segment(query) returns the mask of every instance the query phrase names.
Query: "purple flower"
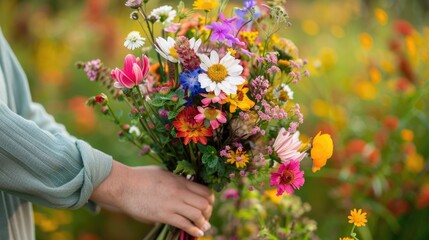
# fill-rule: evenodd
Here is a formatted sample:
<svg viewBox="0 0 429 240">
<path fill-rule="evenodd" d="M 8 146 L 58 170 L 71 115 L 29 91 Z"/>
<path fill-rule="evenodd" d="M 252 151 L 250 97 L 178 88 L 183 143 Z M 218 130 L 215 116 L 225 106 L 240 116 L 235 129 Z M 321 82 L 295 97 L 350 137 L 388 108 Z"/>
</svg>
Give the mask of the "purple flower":
<svg viewBox="0 0 429 240">
<path fill-rule="evenodd" d="M 132 8 L 136 8 L 140 7 L 143 1 L 144 0 L 128 0 L 125 4 L 125 6 Z"/>
<path fill-rule="evenodd" d="M 87 76 L 88 77 L 90 81 L 94 81 L 97 79 L 98 73 L 101 67 L 101 63 L 100 59 L 96 59 L 90 61 L 85 64 L 84 71 L 86 72 Z"/>
<path fill-rule="evenodd" d="M 231 46 L 230 47 L 234 44 L 243 46 L 244 44 L 239 39 L 234 36 L 236 29 L 237 31 L 235 24 L 234 26 L 234 22 L 238 19 L 236 17 L 230 18 L 225 18 L 223 14 L 219 13 L 219 18 L 221 22 L 214 22 L 210 25 L 206 26 L 207 29 L 211 29 L 212 33 L 210 39 L 211 42 L 217 42 L 215 41 L 224 42 L 227 46 Z"/>
</svg>

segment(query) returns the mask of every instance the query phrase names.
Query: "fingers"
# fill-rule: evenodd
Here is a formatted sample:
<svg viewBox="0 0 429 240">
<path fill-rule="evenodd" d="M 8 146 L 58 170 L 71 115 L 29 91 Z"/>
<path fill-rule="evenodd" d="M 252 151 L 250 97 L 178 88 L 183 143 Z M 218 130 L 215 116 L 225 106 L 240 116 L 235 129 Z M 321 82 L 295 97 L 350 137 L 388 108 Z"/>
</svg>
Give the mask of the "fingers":
<svg viewBox="0 0 429 240">
<path fill-rule="evenodd" d="M 209 205 L 209 207 L 208 207 L 204 210 L 203 211 L 203 215 L 205 218 L 205 219 L 209 220 L 212 214 L 213 207 L 211 206 L 213 205 Z"/>
<path fill-rule="evenodd" d="M 209 188 L 208 188 L 204 186 L 203 185 L 188 181 L 186 184 L 187 189 L 209 200 L 210 204 L 213 204 L 214 202 L 214 196 L 211 195 L 213 195 Z"/>
<path fill-rule="evenodd" d="M 182 216 L 188 219 L 197 227 L 201 230 L 203 231 L 207 231 L 211 226 L 210 225 L 204 216 L 202 211 L 201 210 L 190 205 L 184 204 L 184 205 L 177 209 L 177 213 Z"/>
<path fill-rule="evenodd" d="M 210 201 L 214 201 L 213 200 L 204 198 L 198 195 L 194 194 L 190 195 L 186 195 L 185 199 L 184 197 L 184 202 L 200 210 L 207 221 L 211 216 L 213 207 Z"/>
<path fill-rule="evenodd" d="M 186 218 L 180 215 L 176 214 L 174 215 L 168 219 L 167 223 L 176 227 L 183 230 L 189 234 L 195 237 L 202 237 L 204 234 L 204 232 L 193 224 Z"/>
</svg>

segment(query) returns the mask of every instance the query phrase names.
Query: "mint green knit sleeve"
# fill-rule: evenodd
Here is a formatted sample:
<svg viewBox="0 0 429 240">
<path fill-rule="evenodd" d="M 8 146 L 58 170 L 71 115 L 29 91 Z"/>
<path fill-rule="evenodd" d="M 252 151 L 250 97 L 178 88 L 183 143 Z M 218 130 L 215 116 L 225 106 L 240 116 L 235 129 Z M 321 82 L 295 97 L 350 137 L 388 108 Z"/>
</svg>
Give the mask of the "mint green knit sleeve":
<svg viewBox="0 0 429 240">
<path fill-rule="evenodd" d="M 31 97 L 26 76 L 10 47 L 4 38 L 0 30 L 0 190 L 4 191 L 37 204 L 59 208 L 78 208 L 86 204 L 94 189 L 109 175 L 112 165 L 112 157 L 93 148 L 85 142 L 70 136 L 66 131 L 63 125 L 56 123 L 52 116 L 48 114 L 40 104 L 33 103 Z"/>
<path fill-rule="evenodd" d="M 93 148 L 82 140 L 75 140 L 64 134 L 58 133 L 53 134 L 48 131 L 42 129 L 34 122 L 23 118 L 10 110 L 4 103 L 0 102 L 0 189 L 38 204 L 50 207 L 67 208 L 79 208 L 87 202 L 94 188 L 104 180 L 110 171 L 112 163 L 111 157 Z"/>
</svg>

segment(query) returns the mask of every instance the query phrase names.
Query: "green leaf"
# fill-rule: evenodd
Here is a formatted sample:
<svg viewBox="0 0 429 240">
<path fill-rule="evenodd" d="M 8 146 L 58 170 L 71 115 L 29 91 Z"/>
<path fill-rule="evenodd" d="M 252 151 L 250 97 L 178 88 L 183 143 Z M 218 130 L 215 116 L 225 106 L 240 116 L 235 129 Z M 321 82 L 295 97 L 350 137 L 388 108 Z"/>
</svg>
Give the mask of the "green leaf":
<svg viewBox="0 0 429 240">
<path fill-rule="evenodd" d="M 175 170 L 174 169 L 174 173 L 178 174 L 182 174 L 182 173 L 186 175 L 195 175 L 196 173 L 194 168 L 192 164 L 189 162 L 185 160 L 181 160 L 183 161 L 179 161 L 177 166 Z"/>
<path fill-rule="evenodd" d="M 163 107 L 165 105 L 165 101 L 159 98 L 155 97 L 151 102 L 150 100 L 150 104 L 156 107 Z"/>
<path fill-rule="evenodd" d="M 170 111 L 168 114 L 168 118 L 169 120 L 172 119 L 176 118 L 178 114 L 178 111 Z"/>
</svg>

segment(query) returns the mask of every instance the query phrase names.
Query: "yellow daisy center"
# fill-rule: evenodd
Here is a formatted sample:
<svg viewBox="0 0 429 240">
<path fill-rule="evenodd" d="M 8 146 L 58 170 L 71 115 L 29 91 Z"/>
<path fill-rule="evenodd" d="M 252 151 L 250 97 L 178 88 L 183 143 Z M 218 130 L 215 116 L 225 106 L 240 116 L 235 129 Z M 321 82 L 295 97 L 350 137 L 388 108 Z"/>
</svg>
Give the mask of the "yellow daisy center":
<svg viewBox="0 0 429 240">
<path fill-rule="evenodd" d="M 227 76 L 228 73 L 226 68 L 221 64 L 214 64 L 208 69 L 207 73 L 210 79 L 215 82 L 218 83 L 222 82 Z"/>
<path fill-rule="evenodd" d="M 218 110 L 214 108 L 209 108 L 204 111 L 204 114 L 205 118 L 209 120 L 213 120 L 217 118 L 219 114 Z"/>
<path fill-rule="evenodd" d="M 178 55 L 176 50 L 174 46 L 170 48 L 169 51 L 169 55 L 176 59 L 178 59 Z"/>
</svg>

